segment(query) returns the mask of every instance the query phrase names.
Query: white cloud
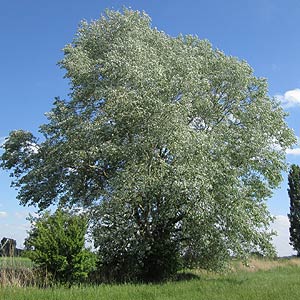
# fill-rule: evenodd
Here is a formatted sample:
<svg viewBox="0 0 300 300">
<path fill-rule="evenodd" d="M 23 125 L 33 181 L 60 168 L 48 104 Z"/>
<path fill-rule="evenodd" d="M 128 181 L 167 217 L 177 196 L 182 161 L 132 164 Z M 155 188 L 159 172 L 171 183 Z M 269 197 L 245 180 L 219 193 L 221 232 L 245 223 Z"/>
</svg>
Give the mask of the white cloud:
<svg viewBox="0 0 300 300">
<path fill-rule="evenodd" d="M 295 251 L 291 248 L 293 247 L 289 244 L 289 227 L 290 225 L 288 217 L 283 215 L 278 215 L 274 217 L 276 218 L 274 222 L 271 226 L 271 228 L 277 232 L 277 237 L 276 235 L 273 239 L 273 244 L 275 247 L 277 251 L 278 256 L 283 257 L 281 256 L 286 256 L 295 255 Z"/>
<path fill-rule="evenodd" d="M 28 234 L 27 233 L 27 232 L 30 228 L 30 222 L 26 219 L 30 213 L 34 216 L 34 212 L 28 209 L 24 210 L 20 210 L 15 212 L 11 212 L 7 213 L 3 211 L 3 217 L 1 217 L 1 211 L 0 214 L 0 240 L 4 237 L 15 239 L 19 248 L 23 248 L 23 243 Z"/>
<path fill-rule="evenodd" d="M 300 89 L 298 88 L 291 90 L 285 92 L 284 95 L 276 95 L 275 97 L 282 103 L 283 107 L 289 108 L 291 107 L 300 106 Z"/>
<path fill-rule="evenodd" d="M 288 149 L 286 150 L 286 154 L 293 155 L 300 155 L 300 148 L 295 148 L 293 149 Z"/>
<path fill-rule="evenodd" d="M 298 136 L 297 138 L 297 147 L 295 148 L 291 148 L 286 150 L 286 154 L 291 155 L 300 155 L 300 139 Z"/>
<path fill-rule="evenodd" d="M 0 218 L 4 218 L 8 216 L 7 212 L 4 211 L 0 211 Z"/>
</svg>

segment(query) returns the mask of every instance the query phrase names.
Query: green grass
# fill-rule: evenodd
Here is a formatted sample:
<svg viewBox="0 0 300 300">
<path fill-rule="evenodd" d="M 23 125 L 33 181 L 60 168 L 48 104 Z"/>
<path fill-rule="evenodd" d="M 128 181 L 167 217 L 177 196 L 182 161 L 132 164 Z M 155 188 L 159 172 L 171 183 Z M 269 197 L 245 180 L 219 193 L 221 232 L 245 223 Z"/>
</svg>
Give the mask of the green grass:
<svg viewBox="0 0 300 300">
<path fill-rule="evenodd" d="M 22 268 L 31 268 L 33 267 L 33 263 L 29 258 L 23 257 L 0 257 L 0 269 L 3 268 L 17 268 L 15 269 Z"/>
<path fill-rule="evenodd" d="M 6 286 L 6 287 L 10 286 L 19 287 L 25 286 L 30 284 L 33 285 L 35 281 L 35 278 L 33 270 L 33 263 L 30 259 L 23 257 L 0 257 L 0 286 L 2 287 Z M 5 299 L 1 295 L 0 291 L 0 300 Z"/>
<path fill-rule="evenodd" d="M 287 300 L 300 299 L 300 266 L 285 266 L 283 267 L 277 267 L 269 270 L 252 272 L 242 271 L 222 275 L 210 274 L 202 274 L 197 278 L 187 281 L 170 282 L 162 284 L 144 284 L 136 285 L 132 284 L 114 285 L 103 285 L 92 287 L 52 288 L 47 289 L 29 288 L 16 288 L 2 287 L 0 290 L 0 299 L 11 300 L 36 300 L 40 299 L 47 300 L 105 300 L 107 299 L 112 300 L 116 299 L 125 300 L 152 300 L 156 299 L 161 300 L 189 300 L 198 299 L 213 300 L 246 300 L 250 299 L 265 300 Z"/>
</svg>

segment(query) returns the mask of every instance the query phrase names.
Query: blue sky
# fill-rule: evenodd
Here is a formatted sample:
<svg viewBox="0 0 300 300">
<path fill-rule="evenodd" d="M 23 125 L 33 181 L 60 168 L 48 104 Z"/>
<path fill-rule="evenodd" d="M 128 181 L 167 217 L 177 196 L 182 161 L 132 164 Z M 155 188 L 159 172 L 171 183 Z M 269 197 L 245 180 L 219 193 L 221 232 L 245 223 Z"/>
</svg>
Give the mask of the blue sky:
<svg viewBox="0 0 300 300">
<path fill-rule="evenodd" d="M 299 57 L 300 41 L 299 27 L 300 5 L 299 0 L 212 0 L 208 1 L 200 0 L 166 0 L 162 1 L 154 0 L 127 1 L 65 0 L 42 1 L 38 0 L 0 1 L 0 99 L 1 103 L 0 116 L 0 142 L 11 130 L 18 129 L 29 130 L 36 134 L 39 125 L 47 121 L 43 114 L 50 110 L 55 96 L 66 97 L 68 93 L 68 82 L 63 78 L 64 72 L 55 65 L 62 57 L 62 48 L 72 40 L 80 20 L 85 19 L 89 21 L 98 18 L 105 8 L 119 9 L 123 6 L 146 11 L 152 17 L 152 24 L 172 36 L 180 34 L 196 34 L 202 39 L 208 39 L 214 46 L 229 55 L 236 56 L 248 62 L 258 77 L 267 77 L 269 84 L 269 94 L 279 98 L 290 115 L 287 119 L 289 126 L 293 128 L 297 136 L 300 136 L 300 74 L 300 61 Z M 16 193 L 10 186 L 10 179 L 6 172 L 0 171 L 0 238 L 5 235 L 15 237 L 20 247 L 26 234 L 27 223 L 25 219 L 29 211 L 34 212 L 32 208 L 20 207 L 15 197 Z M 286 255 L 292 252 L 288 244 L 288 221 L 286 215 L 289 210 L 289 200 L 287 194 L 287 181 L 285 173 L 283 184 L 269 201 L 269 209 L 277 218 L 273 227 L 279 231 L 279 235 L 274 241 L 280 255 Z M 299 145 L 287 155 L 288 162 L 300 164 L 300 154 Z"/>
</svg>

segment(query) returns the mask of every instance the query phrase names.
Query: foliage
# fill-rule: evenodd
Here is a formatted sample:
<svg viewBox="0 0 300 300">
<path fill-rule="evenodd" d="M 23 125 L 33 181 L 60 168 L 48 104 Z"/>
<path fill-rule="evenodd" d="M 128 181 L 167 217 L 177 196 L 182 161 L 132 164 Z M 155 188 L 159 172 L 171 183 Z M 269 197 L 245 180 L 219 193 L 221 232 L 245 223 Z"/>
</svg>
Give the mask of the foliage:
<svg viewBox="0 0 300 300">
<path fill-rule="evenodd" d="M 92 253 L 84 248 L 85 240 L 85 236 L 87 229 L 87 219 L 79 215 L 73 215 L 65 211 L 59 209 L 52 215 L 48 212 L 43 213 L 40 217 L 30 217 L 31 229 L 28 237 L 25 241 L 25 245 L 27 250 L 26 254 L 36 265 L 38 268 L 44 272 L 44 276 L 50 276 L 54 282 L 71 284 L 75 282 L 80 282 L 82 279 L 87 278 L 88 274 L 93 268 L 95 264 L 95 260 Z"/>
<path fill-rule="evenodd" d="M 174 273 L 181 263 L 190 266 L 196 265 L 209 269 L 222 268 L 230 256 L 245 257 L 251 252 L 258 251 L 265 255 L 273 252 L 268 226 L 272 219 L 266 205 L 266 200 L 281 181 L 281 172 L 285 167 L 285 149 L 295 142 L 294 135 L 285 122 L 285 114 L 278 102 L 268 96 L 266 79 L 256 77 L 248 64 L 212 48 L 210 44 L 193 36 L 171 37 L 151 26 L 151 20 L 146 14 L 126 9 L 122 12 L 109 11 L 99 19 L 90 23 L 82 22 L 73 42 L 65 47 L 65 56 L 59 65 L 66 70 L 66 77 L 70 79 L 72 88 L 69 100 L 56 99 L 53 110 L 48 114 L 49 122 L 39 128 L 44 140 L 40 142 L 32 133 L 20 130 L 12 132 L 4 145 L 2 167 L 11 171 L 21 204 L 38 205 L 41 210 L 54 203 L 88 208 L 91 213 L 93 237 L 101 259 L 101 268 L 111 276 L 119 275 L 123 279 L 159 280 Z"/>
<path fill-rule="evenodd" d="M 290 243 L 293 247 L 295 251 L 297 251 L 298 256 L 300 256 L 300 166 L 293 164 L 290 169 L 288 177 L 288 183 L 289 187 L 288 192 L 290 200 L 290 214 L 288 215 L 290 222 Z"/>
</svg>

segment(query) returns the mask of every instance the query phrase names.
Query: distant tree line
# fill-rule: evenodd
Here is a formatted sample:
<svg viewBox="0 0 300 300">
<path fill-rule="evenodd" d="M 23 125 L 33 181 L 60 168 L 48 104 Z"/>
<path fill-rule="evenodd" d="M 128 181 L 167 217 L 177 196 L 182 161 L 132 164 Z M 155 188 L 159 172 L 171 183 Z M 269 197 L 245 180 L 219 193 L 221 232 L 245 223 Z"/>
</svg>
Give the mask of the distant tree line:
<svg viewBox="0 0 300 300">
<path fill-rule="evenodd" d="M 9 238 L 3 237 L 0 243 L 0 256 L 3 257 L 14 257 L 21 256 L 23 250 L 16 247 L 16 240 Z"/>
</svg>

